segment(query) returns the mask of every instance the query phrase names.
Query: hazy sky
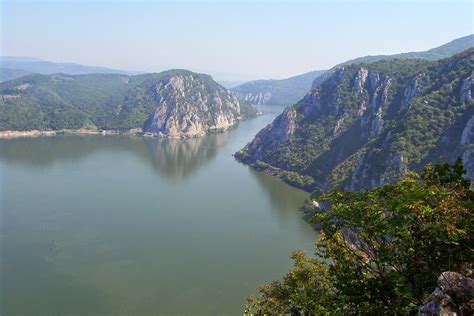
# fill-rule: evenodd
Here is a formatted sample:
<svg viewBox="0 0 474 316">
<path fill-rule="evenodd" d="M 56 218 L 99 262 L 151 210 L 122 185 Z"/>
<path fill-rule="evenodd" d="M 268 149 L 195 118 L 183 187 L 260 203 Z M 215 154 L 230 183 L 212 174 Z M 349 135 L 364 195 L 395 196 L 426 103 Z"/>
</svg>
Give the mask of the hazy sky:
<svg viewBox="0 0 474 316">
<path fill-rule="evenodd" d="M 85 1 L 73 0 L 66 1 L 0 0 L 1 36 L 0 54 L 5 55 L 30 56 L 58 62 L 72 61 L 88 65 L 98 65 L 116 68 L 154 71 L 172 68 L 183 68 L 210 73 L 222 79 L 246 79 L 262 77 L 285 77 L 313 70 L 329 68 L 340 62 L 360 56 L 425 50 L 445 43 L 456 38 L 473 33 L 473 1 L 364 1 L 172 1 L 117 1 L 107 0 Z"/>
</svg>

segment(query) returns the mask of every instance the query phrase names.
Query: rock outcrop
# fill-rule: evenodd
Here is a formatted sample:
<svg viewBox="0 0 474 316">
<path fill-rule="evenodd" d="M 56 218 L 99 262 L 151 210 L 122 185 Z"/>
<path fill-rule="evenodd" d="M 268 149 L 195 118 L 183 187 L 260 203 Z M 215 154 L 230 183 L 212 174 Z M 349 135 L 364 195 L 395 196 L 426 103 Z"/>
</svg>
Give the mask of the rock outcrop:
<svg viewBox="0 0 474 316">
<path fill-rule="evenodd" d="M 233 88 L 231 90 L 238 98 L 254 105 L 292 105 L 302 98 L 305 94 L 309 92 L 314 79 L 324 73 L 324 71 L 315 71 L 286 79 L 276 80 L 260 80 L 248 82 Z"/>
<path fill-rule="evenodd" d="M 474 142 L 474 117 L 473 115 L 466 125 L 463 130 L 461 137 L 460 145 L 464 145 L 473 144 Z"/>
<path fill-rule="evenodd" d="M 439 315 L 444 316 L 468 316 L 474 314 L 474 279 L 468 276 L 464 276 L 460 273 L 447 271 L 441 274 L 438 279 L 438 287 L 433 292 L 426 303 L 419 310 L 419 316 L 425 316 Z"/>
<path fill-rule="evenodd" d="M 241 99 L 251 104 L 258 105 L 262 105 L 266 104 L 270 101 L 272 97 L 272 93 L 269 91 L 261 91 L 263 92 L 253 93 L 236 93 L 237 96 Z"/>
<path fill-rule="evenodd" d="M 191 73 L 176 74 L 154 83 L 153 94 L 157 104 L 156 109 L 144 126 L 144 131 L 158 134 L 160 136 L 175 137 L 192 137 L 201 136 L 210 131 L 222 131 L 233 127 L 236 123 L 244 118 L 241 112 L 240 105 L 240 101 L 223 87 L 217 84 L 213 83 L 211 78 L 203 78 L 203 75 L 198 75 Z"/>
<path fill-rule="evenodd" d="M 248 154 L 258 159 L 262 158 L 261 148 L 268 147 L 275 147 L 286 141 L 294 133 L 295 127 L 296 111 L 291 108 L 287 108 L 274 122 L 263 129 L 256 135 L 254 140 L 248 147 Z"/>
<path fill-rule="evenodd" d="M 360 93 L 363 93 L 366 79 L 367 79 L 368 74 L 368 70 L 366 68 L 362 67 L 358 70 L 358 73 L 354 79 L 354 82 L 353 91 Z"/>
<path fill-rule="evenodd" d="M 404 106 L 410 103 L 411 100 L 420 92 L 417 78 L 413 78 L 408 84 L 404 91 L 403 95 L 402 106 Z"/>
<path fill-rule="evenodd" d="M 474 70 L 473 70 L 470 75 L 470 76 L 465 79 L 464 78 L 463 84 L 461 88 L 460 94 L 460 98 L 461 102 L 466 103 L 471 101 L 472 99 L 472 91 L 474 88 Z"/>
</svg>

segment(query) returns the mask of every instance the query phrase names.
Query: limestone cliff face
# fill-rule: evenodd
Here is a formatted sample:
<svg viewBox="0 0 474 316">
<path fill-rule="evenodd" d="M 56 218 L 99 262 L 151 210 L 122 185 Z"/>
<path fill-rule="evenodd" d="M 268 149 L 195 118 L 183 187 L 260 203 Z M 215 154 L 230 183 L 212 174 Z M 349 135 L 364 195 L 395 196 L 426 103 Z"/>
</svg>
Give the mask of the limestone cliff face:
<svg viewBox="0 0 474 316">
<path fill-rule="evenodd" d="M 438 278 L 438 285 L 429 297 L 426 303 L 419 308 L 419 316 L 441 315 L 444 316 L 469 315 L 473 315 L 474 311 L 474 306 L 473 302 L 474 296 L 474 281 L 472 273 L 472 270 L 468 270 L 465 276 L 457 272 L 445 271 Z"/>
<path fill-rule="evenodd" d="M 470 178 L 474 176 L 474 102 L 471 96 L 474 91 L 473 71 L 474 67 L 474 48 L 451 58 L 435 62 L 417 61 L 386 61 L 360 65 L 346 65 L 335 69 L 296 105 L 285 110 L 275 121 L 260 132 L 236 157 L 252 165 L 264 163 L 278 169 L 314 179 L 311 190 L 327 191 L 337 186 L 350 190 L 356 190 L 382 185 L 398 178 L 409 170 L 420 170 L 428 162 L 452 161 L 462 156 Z"/>
<path fill-rule="evenodd" d="M 262 149 L 275 147 L 286 141 L 290 137 L 291 137 L 295 129 L 296 111 L 291 108 L 287 108 L 274 122 L 270 124 L 259 132 L 255 137 L 253 141 L 249 144 L 248 149 L 248 153 L 253 157 L 260 160 L 263 158 L 263 154 Z"/>
<path fill-rule="evenodd" d="M 463 82 L 460 93 L 460 98 L 461 102 L 465 103 L 471 101 L 472 99 L 472 91 L 474 87 L 474 70 L 473 70 L 470 75 L 470 76 L 464 79 Z"/>
<path fill-rule="evenodd" d="M 208 76 L 190 73 L 176 73 L 154 83 L 151 92 L 156 102 L 156 109 L 144 125 L 144 131 L 172 138 L 183 137 L 194 137 L 201 136 L 211 131 L 219 131 L 226 130 L 232 127 L 245 117 L 241 110 L 241 102 L 226 89 L 214 82 Z"/>
<path fill-rule="evenodd" d="M 250 104 L 261 105 L 267 104 L 271 99 L 272 97 L 272 92 L 268 91 L 261 91 L 263 92 L 253 93 L 236 93 L 237 96 L 241 99 L 250 103 Z"/>
<path fill-rule="evenodd" d="M 248 82 L 233 88 L 231 90 L 238 98 L 254 105 L 283 105 L 287 106 L 292 105 L 301 99 L 304 95 L 310 91 L 313 80 L 324 73 L 323 71 L 314 71 L 286 79 L 276 80 L 260 80 Z"/>
</svg>

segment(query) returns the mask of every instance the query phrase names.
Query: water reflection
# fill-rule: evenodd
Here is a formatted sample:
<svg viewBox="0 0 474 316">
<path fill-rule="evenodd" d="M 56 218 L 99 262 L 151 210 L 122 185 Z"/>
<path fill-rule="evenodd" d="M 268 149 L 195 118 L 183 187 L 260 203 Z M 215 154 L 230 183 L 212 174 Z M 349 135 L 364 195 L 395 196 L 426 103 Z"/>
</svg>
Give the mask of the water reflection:
<svg viewBox="0 0 474 316">
<path fill-rule="evenodd" d="M 309 198 L 309 194 L 301 190 L 294 189 L 293 193 L 288 195 L 288 185 L 278 178 L 259 172 L 251 170 L 251 174 L 257 181 L 260 187 L 265 192 L 273 212 L 277 215 L 276 217 L 283 226 L 290 221 L 295 219 L 295 212 L 299 216 L 304 217 L 303 213 L 299 210 L 305 200 Z M 304 237 L 308 235 L 310 231 L 317 236 L 317 232 L 313 230 L 313 229 L 309 223 L 304 221 L 298 221 L 300 236 Z"/>
<path fill-rule="evenodd" d="M 0 139 L 0 160 L 13 164 L 20 164 L 32 167 L 48 167 L 56 163 L 71 162 L 79 161 L 91 155 L 99 152 L 120 151 L 130 152 L 150 162 L 159 174 L 171 179 L 183 179 L 191 175 L 201 167 L 213 160 L 221 148 L 227 147 L 230 155 L 247 144 L 260 129 L 272 121 L 284 108 L 280 106 L 260 106 L 258 110 L 263 111 L 264 115 L 244 122 L 235 130 L 221 133 L 217 133 L 198 138 L 184 139 L 166 139 L 122 136 L 63 136 L 31 138 L 24 138 L 5 140 Z"/>
<path fill-rule="evenodd" d="M 66 137 L 59 136 L 55 137 L 44 137 L 33 139 L 25 138 L 6 140 L 0 140 L 0 159 L 10 163 L 21 164 L 34 167 L 48 166 L 56 162 L 70 161 L 78 161 L 89 155 L 102 147 L 97 141 L 93 141 L 90 137 Z"/>
<path fill-rule="evenodd" d="M 67 136 L 45 137 L 34 139 L 22 139 L 0 140 L 0 159 L 9 163 L 22 164 L 33 167 L 47 167 L 57 163 L 78 161 L 101 151 L 126 151 L 134 154 L 151 163 L 154 169 L 161 175 L 171 179 L 183 179 L 191 175 L 204 165 L 210 162 L 217 154 L 220 148 L 226 144 L 228 137 L 228 132 L 213 134 L 201 138 L 183 139 L 167 139 L 132 137 L 120 137 L 114 136 L 110 137 L 92 136 Z"/>
<path fill-rule="evenodd" d="M 216 156 L 220 148 L 224 146 L 228 139 L 228 132 L 223 133 L 213 134 L 204 137 L 185 139 L 144 139 L 142 140 L 149 151 L 147 157 L 153 165 L 156 170 L 162 175 L 172 179 L 182 179 L 188 177 L 196 171 L 202 166 L 212 161 Z"/>
<path fill-rule="evenodd" d="M 281 180 L 273 176 L 267 175 L 267 174 L 251 170 L 251 174 L 257 179 L 260 187 L 264 189 L 268 196 L 272 206 L 272 208 L 278 210 L 281 216 L 288 216 L 288 210 L 294 211 L 293 209 L 295 205 L 300 205 L 302 201 L 309 197 L 309 194 L 303 191 L 295 190 L 295 194 L 289 195 L 285 194 L 288 189 L 288 185 Z"/>
</svg>

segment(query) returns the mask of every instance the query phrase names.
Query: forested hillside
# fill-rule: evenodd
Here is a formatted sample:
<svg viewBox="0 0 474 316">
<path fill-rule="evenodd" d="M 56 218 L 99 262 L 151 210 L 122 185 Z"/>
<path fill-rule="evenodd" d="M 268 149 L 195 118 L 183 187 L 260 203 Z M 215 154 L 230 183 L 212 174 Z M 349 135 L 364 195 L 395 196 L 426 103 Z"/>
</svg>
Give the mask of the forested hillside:
<svg viewBox="0 0 474 316">
<path fill-rule="evenodd" d="M 286 109 L 274 122 L 258 133 L 254 140 L 236 154 L 237 158 L 257 168 L 279 176 L 289 183 L 308 190 L 327 191 L 334 187 L 341 187 L 352 190 L 379 186 L 397 179 L 408 170 L 419 170 L 428 162 L 448 161 L 453 162 L 458 156 L 463 158 L 470 178 L 474 176 L 474 102 L 472 98 L 474 86 L 474 49 L 470 49 L 451 58 L 435 61 L 409 60 L 393 60 L 364 64 L 353 64 L 339 67 L 333 71 L 327 79 L 315 88 L 294 106 Z"/>
<path fill-rule="evenodd" d="M 146 132 L 175 137 L 188 136 L 199 136 L 208 131 L 230 128 L 240 120 L 256 114 L 253 108 L 230 94 L 228 90 L 216 83 L 210 76 L 183 70 L 172 70 L 167 72 L 132 76 L 109 74 L 68 75 L 63 74 L 43 75 L 30 75 L 0 84 L 0 130 L 13 130 L 17 131 L 34 130 L 88 129 L 105 130 L 118 130 L 141 129 Z"/>
</svg>

